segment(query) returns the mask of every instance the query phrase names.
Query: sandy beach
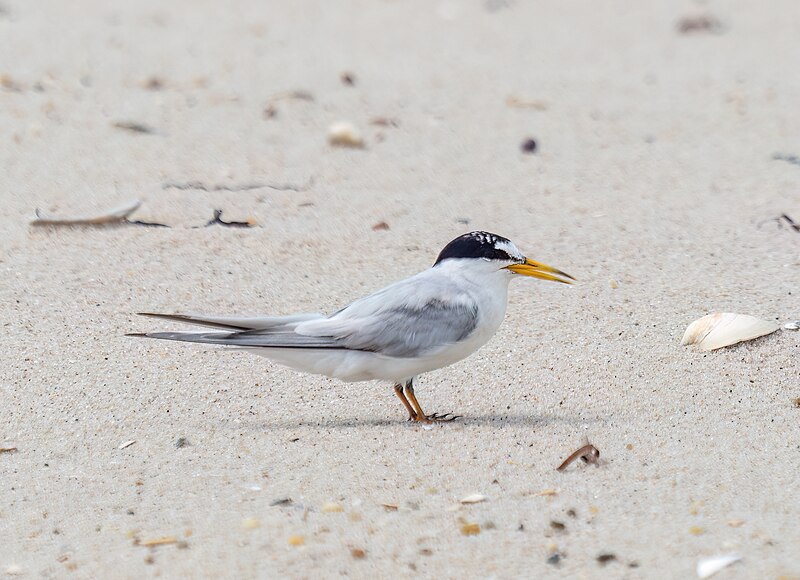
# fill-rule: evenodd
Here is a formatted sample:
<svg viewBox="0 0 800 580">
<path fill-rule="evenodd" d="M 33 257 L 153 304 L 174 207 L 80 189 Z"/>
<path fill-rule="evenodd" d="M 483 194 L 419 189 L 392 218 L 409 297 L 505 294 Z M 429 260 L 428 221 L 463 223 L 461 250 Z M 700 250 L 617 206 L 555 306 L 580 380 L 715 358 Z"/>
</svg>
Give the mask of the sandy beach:
<svg viewBox="0 0 800 580">
<path fill-rule="evenodd" d="M 740 312 L 780 323 L 800 319 L 800 229 L 800 146 L 799 13 L 794 2 L 528 2 L 521 0 L 339 2 L 0 0 L 0 324 L 0 569 L 0 575 L 39 578 L 695 578 L 699 560 L 724 553 L 742 556 L 715 579 L 800 578 L 800 441 L 800 332 L 784 331 L 707 354 L 679 344 L 687 324 L 711 311 Z M 428 268 L 447 241 L 469 230 L 489 230 L 512 239 L 528 256 L 565 270 L 580 281 L 573 286 L 514 280 L 505 322 L 491 343 L 470 358 L 420 378 L 416 394 L 427 410 L 464 415 L 453 424 L 412 424 L 388 384 L 342 382 L 293 372 L 245 352 L 125 337 L 126 333 L 181 327 L 135 316 L 141 311 L 252 315 L 334 310 L 385 285 Z M 135 199 L 143 204 L 130 218 L 169 226 L 31 227 L 35 209 L 61 217 L 99 213 Z M 326 132 L 339 121 L 351 122 L 364 138 L 361 148 L 331 146 Z M 588 440 L 600 450 L 600 465 L 556 466 Z M 205 226 L 215 212 L 255 227 Z M 486 496 L 479 504 L 460 503 L 471 493 Z"/>
</svg>

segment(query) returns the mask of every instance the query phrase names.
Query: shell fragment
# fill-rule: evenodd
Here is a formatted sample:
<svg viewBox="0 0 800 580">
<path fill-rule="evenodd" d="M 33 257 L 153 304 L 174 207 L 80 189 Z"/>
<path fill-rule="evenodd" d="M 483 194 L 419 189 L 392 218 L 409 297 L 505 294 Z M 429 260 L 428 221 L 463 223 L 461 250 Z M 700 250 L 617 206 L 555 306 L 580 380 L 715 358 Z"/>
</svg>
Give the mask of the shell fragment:
<svg viewBox="0 0 800 580">
<path fill-rule="evenodd" d="M 760 337 L 772 333 L 779 329 L 778 324 L 751 316 L 734 313 L 712 313 L 693 322 L 686 329 L 681 344 L 686 345 L 696 344 L 703 351 L 710 351 Z"/>
<path fill-rule="evenodd" d="M 738 554 L 731 553 L 729 554 L 714 556 L 700 559 L 696 567 L 697 576 L 702 579 L 708 578 L 728 566 L 742 559 Z"/>
</svg>

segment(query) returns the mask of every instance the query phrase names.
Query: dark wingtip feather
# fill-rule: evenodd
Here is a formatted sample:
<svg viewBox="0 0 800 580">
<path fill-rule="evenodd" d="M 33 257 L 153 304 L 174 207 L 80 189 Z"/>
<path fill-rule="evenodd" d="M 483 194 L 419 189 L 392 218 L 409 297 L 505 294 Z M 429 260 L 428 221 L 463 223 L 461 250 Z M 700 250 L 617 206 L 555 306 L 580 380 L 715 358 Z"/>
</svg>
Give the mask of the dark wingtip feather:
<svg viewBox="0 0 800 580">
<path fill-rule="evenodd" d="M 175 314 L 168 314 L 148 312 L 137 312 L 136 315 L 157 318 L 185 318 L 185 315 Z"/>
<path fill-rule="evenodd" d="M 249 327 L 236 324 L 211 320 L 205 318 L 201 316 L 190 315 L 186 314 L 170 314 L 146 312 L 136 312 L 137 315 L 164 320 L 168 320 L 172 321 L 228 330 L 250 330 Z"/>
</svg>

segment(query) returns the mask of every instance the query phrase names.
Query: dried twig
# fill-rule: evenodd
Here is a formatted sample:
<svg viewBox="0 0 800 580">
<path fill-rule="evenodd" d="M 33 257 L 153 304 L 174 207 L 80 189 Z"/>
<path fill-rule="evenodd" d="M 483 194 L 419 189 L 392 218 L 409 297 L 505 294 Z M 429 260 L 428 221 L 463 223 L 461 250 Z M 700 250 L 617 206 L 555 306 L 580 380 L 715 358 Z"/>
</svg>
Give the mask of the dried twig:
<svg viewBox="0 0 800 580">
<path fill-rule="evenodd" d="M 599 464 L 600 451 L 593 445 L 588 443 L 572 453 L 557 469 L 557 471 L 564 471 L 568 466 L 579 458 L 585 462 L 590 464 L 594 464 L 597 468 Z"/>
<path fill-rule="evenodd" d="M 152 222 L 146 222 L 138 220 L 130 220 L 127 218 L 141 206 L 141 201 L 135 200 L 117 208 L 111 210 L 103 214 L 76 218 L 60 218 L 43 214 L 39 209 L 35 209 L 36 219 L 30 223 L 34 226 L 94 226 L 117 225 L 121 224 L 136 225 L 155 227 L 170 227 L 164 224 Z"/>
<path fill-rule="evenodd" d="M 784 222 L 793 230 L 800 233 L 800 224 L 794 221 L 791 217 L 784 213 L 779 216 L 774 218 L 770 218 L 762 221 L 757 224 L 757 228 L 760 229 L 765 223 L 774 222 L 778 224 L 779 229 L 782 229 L 784 225 Z"/>
<path fill-rule="evenodd" d="M 387 117 L 374 117 L 369 120 L 369 124 L 374 126 L 387 127 L 399 127 L 399 121 L 393 118 Z"/>
<path fill-rule="evenodd" d="M 155 134 L 155 129 L 142 123 L 131 121 L 118 121 L 113 123 L 112 122 L 112 126 L 119 129 L 126 130 L 132 132 L 146 134 Z"/>
<path fill-rule="evenodd" d="M 273 95 L 269 100 L 270 102 L 274 102 L 282 100 L 302 100 L 312 102 L 315 100 L 313 94 L 305 90 L 291 90 Z"/>
<path fill-rule="evenodd" d="M 791 218 L 786 214 L 781 214 L 781 215 L 779 219 L 782 219 L 786 221 L 793 230 L 799 232 L 800 234 L 800 224 L 797 223 Z"/>
<path fill-rule="evenodd" d="M 796 165 L 800 166 L 800 158 L 796 155 L 788 154 L 776 153 L 772 155 L 772 159 L 776 160 L 780 160 Z"/>
<path fill-rule="evenodd" d="M 548 109 L 548 105 L 546 102 L 539 100 L 521 98 L 513 95 L 507 97 L 505 102 L 508 107 L 517 108 L 528 108 L 540 111 L 544 111 Z"/>
<path fill-rule="evenodd" d="M 177 544 L 179 540 L 174 536 L 166 536 L 160 538 L 142 541 L 141 541 L 136 544 L 145 547 L 153 547 L 162 545 Z"/>
<path fill-rule="evenodd" d="M 248 228 L 254 227 L 255 224 L 248 221 L 225 221 L 221 219 L 222 214 L 222 210 L 216 209 L 214 211 L 214 215 L 213 219 L 206 223 L 204 227 L 207 227 L 215 225 L 219 225 L 227 227 L 231 227 Z"/>
<path fill-rule="evenodd" d="M 676 27 L 677 31 L 682 34 L 687 34 L 699 32 L 708 32 L 716 34 L 723 32 L 723 27 L 720 21 L 712 15 L 697 15 L 695 16 L 687 16 L 682 18 L 677 22 Z"/>
<path fill-rule="evenodd" d="M 0 447 L 0 453 L 13 453 L 18 451 L 19 450 L 15 447 Z"/>
</svg>

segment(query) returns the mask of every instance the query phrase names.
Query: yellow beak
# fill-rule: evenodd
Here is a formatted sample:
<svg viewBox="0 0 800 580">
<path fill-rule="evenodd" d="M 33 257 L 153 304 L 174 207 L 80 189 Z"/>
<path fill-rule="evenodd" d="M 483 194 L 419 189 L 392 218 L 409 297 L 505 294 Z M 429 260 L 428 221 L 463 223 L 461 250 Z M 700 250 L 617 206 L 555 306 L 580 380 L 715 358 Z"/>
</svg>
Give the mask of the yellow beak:
<svg viewBox="0 0 800 580">
<path fill-rule="evenodd" d="M 560 282 L 568 284 L 573 283 L 569 280 L 574 280 L 576 279 L 564 272 L 545 264 L 526 259 L 524 263 L 520 264 L 511 264 L 505 268 L 515 273 L 540 279 Z"/>
</svg>

